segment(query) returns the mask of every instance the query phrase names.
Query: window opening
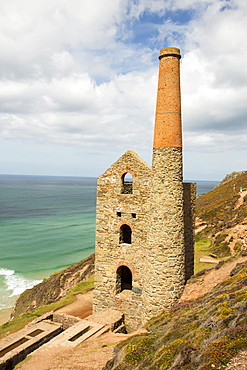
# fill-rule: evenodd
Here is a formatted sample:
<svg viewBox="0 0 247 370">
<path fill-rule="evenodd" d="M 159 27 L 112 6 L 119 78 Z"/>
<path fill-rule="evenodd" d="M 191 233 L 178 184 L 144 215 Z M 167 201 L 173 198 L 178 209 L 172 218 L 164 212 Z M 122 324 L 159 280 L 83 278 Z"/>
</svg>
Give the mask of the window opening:
<svg viewBox="0 0 247 370">
<path fill-rule="evenodd" d="M 117 212 L 117 216 L 120 217 L 121 217 L 121 212 Z"/>
<path fill-rule="evenodd" d="M 132 213 L 132 218 L 136 218 L 136 213 Z"/>
<path fill-rule="evenodd" d="M 133 178 L 131 174 L 127 172 L 122 176 L 122 189 L 121 193 L 124 194 L 132 194 L 133 192 Z"/>
<path fill-rule="evenodd" d="M 120 266 L 117 270 L 116 283 L 116 292 L 119 293 L 123 291 L 124 290 L 132 290 L 132 275 L 131 271 L 128 267 L 123 265 L 124 266 Z"/>
<path fill-rule="evenodd" d="M 120 245 L 122 243 L 126 243 L 131 244 L 132 232 L 132 231 L 129 225 L 125 224 L 123 224 L 120 228 L 120 237 L 119 241 Z"/>
</svg>

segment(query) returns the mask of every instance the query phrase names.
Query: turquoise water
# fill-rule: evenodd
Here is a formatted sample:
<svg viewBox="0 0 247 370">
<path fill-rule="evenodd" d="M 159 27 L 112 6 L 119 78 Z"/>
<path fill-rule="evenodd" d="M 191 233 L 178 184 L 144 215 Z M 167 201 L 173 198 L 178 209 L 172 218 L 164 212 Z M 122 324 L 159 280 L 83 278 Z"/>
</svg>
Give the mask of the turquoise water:
<svg viewBox="0 0 247 370">
<path fill-rule="evenodd" d="M 48 277 L 52 273 L 81 260 L 94 252 L 95 226 L 96 178 L 21 176 L 0 175 L 0 303 L 0 310 L 12 307 L 16 299 L 21 292 Z M 197 189 L 199 194 L 205 193 L 213 188 L 218 182 L 197 182 Z"/>
<path fill-rule="evenodd" d="M 96 179 L 89 178 L 50 177 L 28 176 L 10 176 L 0 175 L 0 228 L 1 232 L 0 245 L 0 309 L 4 309 L 12 306 L 17 297 L 21 292 L 47 277 L 52 273 L 81 260 L 94 252 L 95 226 L 95 203 Z"/>
</svg>

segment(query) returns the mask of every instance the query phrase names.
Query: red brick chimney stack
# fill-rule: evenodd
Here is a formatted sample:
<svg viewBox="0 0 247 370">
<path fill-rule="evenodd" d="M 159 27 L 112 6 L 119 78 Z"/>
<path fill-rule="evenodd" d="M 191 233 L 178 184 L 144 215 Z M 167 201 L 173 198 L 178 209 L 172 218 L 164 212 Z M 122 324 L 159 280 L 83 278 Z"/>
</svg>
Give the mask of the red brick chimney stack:
<svg viewBox="0 0 247 370">
<path fill-rule="evenodd" d="M 154 135 L 154 148 L 177 147 L 182 147 L 181 111 L 180 80 L 180 59 L 181 57 L 179 49 L 174 47 L 168 47 L 160 50 L 159 60 L 160 58 L 159 74 L 157 100 Z"/>
</svg>

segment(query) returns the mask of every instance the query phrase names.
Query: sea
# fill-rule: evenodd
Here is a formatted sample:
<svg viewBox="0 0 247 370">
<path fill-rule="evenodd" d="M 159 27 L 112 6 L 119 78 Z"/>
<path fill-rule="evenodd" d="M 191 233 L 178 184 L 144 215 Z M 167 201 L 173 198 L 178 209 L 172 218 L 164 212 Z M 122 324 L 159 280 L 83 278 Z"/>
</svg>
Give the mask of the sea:
<svg viewBox="0 0 247 370">
<path fill-rule="evenodd" d="M 94 252 L 95 232 L 96 186 L 97 179 L 85 177 L 29 176 L 13 175 L 0 175 L 0 302 L 0 311 L 12 308 L 17 298 L 24 290 L 32 287 L 55 272 L 59 271 L 66 267 L 83 259 Z M 213 189 L 219 183 L 216 181 L 195 181 L 197 185 L 197 196 Z"/>
</svg>

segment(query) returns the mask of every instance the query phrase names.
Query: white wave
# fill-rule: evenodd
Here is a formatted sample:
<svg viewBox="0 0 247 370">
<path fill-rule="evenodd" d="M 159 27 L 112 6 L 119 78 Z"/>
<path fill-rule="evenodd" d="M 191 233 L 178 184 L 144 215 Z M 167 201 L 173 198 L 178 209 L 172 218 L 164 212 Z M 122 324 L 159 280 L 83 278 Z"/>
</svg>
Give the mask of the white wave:
<svg viewBox="0 0 247 370">
<path fill-rule="evenodd" d="M 5 268 L 0 268 L 0 275 L 9 276 L 14 274 L 16 272 L 14 270 L 10 270 Z"/>
<path fill-rule="evenodd" d="M 43 280 L 34 280 L 28 279 L 19 274 L 15 274 L 9 275 L 5 275 L 5 277 L 4 282 L 6 286 L 6 290 L 8 290 L 10 294 L 9 296 L 12 297 L 18 295 L 19 295 L 27 289 L 31 288 L 35 285 L 41 282 Z"/>
</svg>

